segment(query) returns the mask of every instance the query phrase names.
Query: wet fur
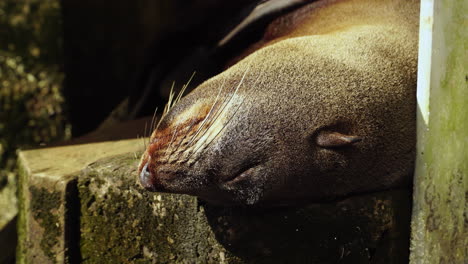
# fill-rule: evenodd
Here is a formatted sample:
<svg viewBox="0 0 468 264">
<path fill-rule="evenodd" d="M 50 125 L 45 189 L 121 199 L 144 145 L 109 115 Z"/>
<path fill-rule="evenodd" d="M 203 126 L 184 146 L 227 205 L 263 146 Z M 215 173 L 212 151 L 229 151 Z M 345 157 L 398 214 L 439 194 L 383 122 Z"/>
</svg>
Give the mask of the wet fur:
<svg viewBox="0 0 468 264">
<path fill-rule="evenodd" d="M 150 190 L 192 194 L 213 203 L 226 204 L 287 205 L 309 202 L 322 202 L 350 195 L 408 185 L 412 175 L 415 138 L 415 95 L 417 60 L 418 1 L 392 0 L 388 1 L 362 0 L 337 1 L 320 1 L 306 6 L 273 22 L 266 31 L 264 38 L 233 60 L 233 66 L 202 84 L 186 96 L 165 115 L 159 127 L 153 134 L 147 150 L 143 156 L 139 170 L 149 169 L 142 179 L 143 186 Z M 317 145 L 318 134 L 334 132 L 359 136 L 363 141 L 340 148 L 324 148 Z"/>
</svg>

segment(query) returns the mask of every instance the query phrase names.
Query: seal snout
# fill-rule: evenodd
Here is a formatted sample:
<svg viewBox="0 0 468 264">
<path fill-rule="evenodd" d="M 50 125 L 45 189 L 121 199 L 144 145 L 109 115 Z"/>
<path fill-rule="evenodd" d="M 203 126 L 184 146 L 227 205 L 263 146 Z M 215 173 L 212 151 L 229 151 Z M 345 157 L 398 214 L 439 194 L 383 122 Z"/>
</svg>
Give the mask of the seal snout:
<svg viewBox="0 0 468 264">
<path fill-rule="evenodd" d="M 170 184 L 175 180 L 179 178 L 183 178 L 184 174 L 182 173 L 176 172 L 169 168 L 163 166 L 155 167 L 151 165 L 150 161 L 147 161 L 142 168 L 139 174 L 140 183 L 142 187 L 149 191 L 156 192 L 164 192 L 168 190 Z"/>
<path fill-rule="evenodd" d="M 156 180 L 151 173 L 148 167 L 148 162 L 145 164 L 141 170 L 139 177 L 141 185 L 147 190 L 150 191 L 156 191 Z"/>
</svg>

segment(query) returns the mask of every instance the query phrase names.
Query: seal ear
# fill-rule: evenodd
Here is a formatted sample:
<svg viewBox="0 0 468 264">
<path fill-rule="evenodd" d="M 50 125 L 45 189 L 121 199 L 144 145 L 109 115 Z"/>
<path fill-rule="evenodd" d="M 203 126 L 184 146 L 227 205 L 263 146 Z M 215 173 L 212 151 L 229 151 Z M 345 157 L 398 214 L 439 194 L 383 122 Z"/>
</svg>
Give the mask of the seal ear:
<svg viewBox="0 0 468 264">
<path fill-rule="evenodd" d="M 348 146 L 358 142 L 362 140 L 362 138 L 357 136 L 347 135 L 342 134 L 337 132 L 327 131 L 321 131 L 316 138 L 316 144 L 321 147 L 326 148 L 336 148 Z"/>
</svg>

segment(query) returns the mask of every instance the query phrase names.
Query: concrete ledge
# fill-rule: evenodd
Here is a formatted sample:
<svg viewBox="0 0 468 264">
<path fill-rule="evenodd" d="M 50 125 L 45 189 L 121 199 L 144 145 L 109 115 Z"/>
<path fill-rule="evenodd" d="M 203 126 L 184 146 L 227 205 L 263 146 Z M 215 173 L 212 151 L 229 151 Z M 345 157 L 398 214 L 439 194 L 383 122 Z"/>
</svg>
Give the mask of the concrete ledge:
<svg viewBox="0 0 468 264">
<path fill-rule="evenodd" d="M 20 263 L 404 263 L 408 261 L 409 245 L 410 192 L 405 190 L 390 191 L 350 198 L 340 202 L 296 208 L 266 209 L 214 207 L 189 196 L 145 192 L 137 183 L 136 167 L 138 162 L 133 153 L 105 158 L 91 164 L 81 171 L 59 173 L 60 162 L 56 159 L 69 155 L 56 153 L 52 148 L 22 152 L 20 162 L 22 168 L 19 230 L 21 235 L 19 255 Z M 64 147 L 67 152 L 84 154 L 83 145 Z M 93 153 L 111 143 L 90 144 L 88 150 Z M 39 162 L 43 156 L 50 157 L 51 164 L 47 165 L 44 159 Z M 134 150 L 139 145 L 133 140 Z M 76 160 L 77 164 L 86 165 L 82 161 Z"/>
<path fill-rule="evenodd" d="M 77 194 L 72 191 L 76 188 L 76 183 L 80 170 L 93 161 L 106 156 L 134 151 L 141 145 L 142 141 L 132 140 L 120 141 L 41 149 L 24 151 L 20 152 L 18 161 L 20 173 L 18 188 L 19 203 L 18 230 L 19 241 L 17 253 L 18 263 L 63 263 L 68 262 L 71 240 L 67 238 L 72 231 L 69 224 L 70 213 L 75 210 L 69 201 L 74 200 Z"/>
</svg>

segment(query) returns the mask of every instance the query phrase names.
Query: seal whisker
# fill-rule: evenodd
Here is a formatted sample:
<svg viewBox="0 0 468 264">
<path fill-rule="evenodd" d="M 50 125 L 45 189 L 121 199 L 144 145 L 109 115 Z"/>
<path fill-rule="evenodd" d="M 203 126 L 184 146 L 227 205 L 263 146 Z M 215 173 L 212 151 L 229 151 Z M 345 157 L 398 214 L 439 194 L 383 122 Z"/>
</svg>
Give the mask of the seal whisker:
<svg viewBox="0 0 468 264">
<path fill-rule="evenodd" d="M 174 91 L 175 81 L 174 81 L 171 86 L 169 96 L 168 101 L 165 107 L 163 115 L 165 115 L 169 112 L 172 107 L 172 105 L 171 107 L 173 101 L 174 95 Z"/>
<path fill-rule="evenodd" d="M 227 125 L 232 119 L 238 111 L 239 109 L 242 105 L 245 99 L 242 99 L 234 113 L 217 133 L 214 138 L 212 138 L 208 144 L 202 144 L 193 151 L 192 151 L 187 159 L 190 159 L 193 153 L 197 152 L 203 145 L 203 149 L 204 149 L 211 144 L 215 138 L 217 138 L 220 133 Z M 227 103 L 224 105 L 223 110 L 224 112 L 224 108 L 231 102 L 231 100 L 237 92 L 242 83 L 247 72 L 249 68 L 244 72 L 244 74 L 241 80 L 241 81 Z M 259 74 L 257 78 L 254 82 L 253 85 L 255 86 L 259 80 L 262 75 L 263 74 Z M 217 119 L 218 119 L 222 112 L 220 112 L 220 114 L 216 116 L 212 123 L 211 121 L 210 127 Z M 209 126 L 200 137 L 200 138 L 204 136 L 204 134 L 209 130 Z"/>
<path fill-rule="evenodd" d="M 248 67 L 242 77 L 239 83 L 234 91 L 231 95 L 232 96 L 226 97 L 226 98 L 225 102 L 223 104 L 216 113 L 213 117 L 208 124 L 208 125 L 203 132 L 198 138 L 199 139 L 203 137 L 214 123 L 218 120 L 221 115 L 225 110 L 228 105 L 229 105 L 239 89 L 239 88 L 242 84 L 248 71 L 250 67 L 250 63 Z"/>
<path fill-rule="evenodd" d="M 147 122 L 145 122 L 144 133 L 143 141 L 144 143 L 145 149 L 147 147 L 146 144 L 146 140 L 145 139 L 147 135 Z"/>
<path fill-rule="evenodd" d="M 242 105 L 244 101 L 243 99 L 239 104 L 239 105 L 236 109 L 232 115 L 228 120 L 218 132 L 213 139 L 208 142 L 204 148 L 205 149 L 219 136 L 223 129 L 227 126 L 237 113 Z"/>
<path fill-rule="evenodd" d="M 152 131 L 157 131 L 163 119 L 163 116 L 161 116 L 154 130 Z"/>
<path fill-rule="evenodd" d="M 187 83 L 182 86 L 182 88 L 179 93 L 177 97 L 174 101 L 173 106 L 174 106 L 179 102 L 183 95 L 185 91 L 191 82 L 196 73 L 195 70 L 193 73 L 187 82 Z"/>
<path fill-rule="evenodd" d="M 210 110 L 195 133 L 194 134 L 188 144 L 189 145 L 193 144 L 192 143 L 198 135 L 202 130 L 205 124 L 209 119 L 212 114 L 216 104 L 218 103 L 218 100 L 220 95 L 223 90 L 226 79 L 224 79 L 224 80 L 217 95 L 213 104 Z"/>
<path fill-rule="evenodd" d="M 156 115 L 158 108 L 159 107 L 156 107 L 154 112 L 152 118 L 150 126 L 150 129 L 147 141 L 148 141 L 148 145 L 150 145 L 151 140 L 151 136 L 153 132 L 156 129 L 154 129 L 156 124 L 155 123 Z"/>
<path fill-rule="evenodd" d="M 171 148 L 175 138 L 178 133 L 179 129 L 179 125 L 178 124 L 175 128 L 173 135 L 172 133 L 171 142 L 170 140 L 168 147 L 167 145 L 166 151 Z"/>
<path fill-rule="evenodd" d="M 170 108 L 174 107 L 180 100 L 182 97 L 186 89 L 190 83 L 194 76 L 196 72 L 194 72 L 186 84 L 184 84 L 182 88 L 179 92 L 171 107 Z M 185 139 L 187 136 L 187 134 L 185 134 L 185 135 L 181 140 L 175 149 L 171 150 L 167 159 L 168 160 L 170 159 L 171 155 L 177 151 L 182 143 Z M 176 134 L 173 134 L 171 141 L 168 147 L 166 148 L 166 152 L 171 148 L 175 137 L 173 136 Z M 188 129 L 190 132 L 190 130 L 193 126 L 196 120 L 193 120 L 190 125 Z M 178 125 L 176 128 L 176 132 L 178 129 Z"/>
<path fill-rule="evenodd" d="M 187 83 L 183 85 L 176 98 L 174 99 L 175 92 L 174 91 L 175 82 L 172 83 L 169 95 L 168 101 L 165 106 L 162 113 L 160 118 L 157 124 L 155 123 L 155 119 L 158 108 L 156 108 L 155 112 L 154 112 L 151 124 L 151 128 L 153 132 L 157 130 L 159 127 L 164 118 L 171 109 L 179 102 L 188 86 L 192 80 L 196 73 L 194 71 Z"/>
<path fill-rule="evenodd" d="M 174 139 L 178 132 L 179 125 L 177 125 L 175 129 L 173 135 L 172 133 L 171 141 L 170 141 L 168 146 L 166 148 L 164 156 L 167 156 L 167 152 L 172 146 Z M 166 160 L 167 163 L 169 160 L 169 156 Z"/>
<path fill-rule="evenodd" d="M 172 151 L 171 152 L 169 155 L 168 160 L 169 160 L 172 154 L 176 153 L 179 148 L 185 140 L 188 135 L 188 133 L 191 129 L 195 123 L 196 119 L 193 119 L 190 125 L 187 130 L 187 134 L 186 132 L 183 138 L 182 138 L 176 148 Z"/>
<path fill-rule="evenodd" d="M 223 124 L 223 126 L 211 140 L 202 148 L 205 149 L 219 136 L 222 131 L 230 122 L 237 113 L 242 105 L 244 101 L 243 99 L 239 104 L 239 105 L 231 116 L 225 124 Z"/>
<path fill-rule="evenodd" d="M 170 111 L 167 109 L 170 109 L 170 104 L 172 100 L 173 95 L 173 88 L 175 83 L 173 82 L 170 92 L 170 93 L 168 101 L 165 106 L 157 124 L 156 123 L 156 127 L 153 130 L 153 132 L 157 130 L 158 130 L 159 127 L 168 111 Z"/>
<path fill-rule="evenodd" d="M 250 68 L 250 64 L 249 64 L 242 77 L 239 83 L 232 94 L 231 95 L 227 101 L 223 106 L 215 117 L 214 116 L 213 122 L 210 123 L 213 124 L 225 110 L 227 105 L 229 105 L 229 104 L 232 100 L 238 91 L 240 87 L 243 83 L 246 75 Z M 209 129 L 209 128 L 210 127 L 206 128 Z"/>
<path fill-rule="evenodd" d="M 210 141 L 206 144 L 201 144 L 198 148 L 191 152 L 188 158 L 186 159 L 188 159 L 202 147 L 203 147 L 203 150 L 207 148 L 220 134 L 223 130 L 230 122 L 237 113 L 244 101 L 243 99 L 239 104 L 239 105 L 231 116 L 228 120 L 223 126 Z M 192 161 L 195 162 L 196 160 Z"/>
<path fill-rule="evenodd" d="M 156 107 L 152 117 L 151 123 L 150 127 L 153 132 L 156 124 L 155 123 L 156 115 L 158 108 L 159 107 Z"/>
<path fill-rule="evenodd" d="M 146 147 L 146 146 L 144 137 L 141 138 L 142 139 L 141 143 L 142 141 L 142 146 L 145 151 Z M 137 140 L 141 139 L 140 138 L 140 137 L 138 133 L 137 135 Z"/>
<path fill-rule="evenodd" d="M 172 83 L 174 84 L 172 84 L 169 96 L 168 101 L 165 106 L 162 113 L 160 118 L 155 127 L 153 130 L 153 132 L 158 130 L 159 127 L 162 122 L 170 109 L 171 109 L 171 104 L 173 96 L 173 88 L 175 84 L 175 82 Z"/>
</svg>

